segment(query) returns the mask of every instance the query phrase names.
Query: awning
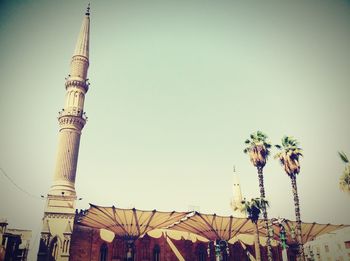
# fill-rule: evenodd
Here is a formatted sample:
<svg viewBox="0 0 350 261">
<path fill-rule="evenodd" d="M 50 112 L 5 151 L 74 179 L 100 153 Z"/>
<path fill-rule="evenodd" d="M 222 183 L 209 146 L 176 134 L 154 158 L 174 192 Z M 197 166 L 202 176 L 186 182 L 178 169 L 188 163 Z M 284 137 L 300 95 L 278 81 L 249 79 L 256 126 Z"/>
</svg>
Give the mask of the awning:
<svg viewBox="0 0 350 261">
<path fill-rule="evenodd" d="M 146 211 L 135 209 L 124 209 L 113 207 L 103 207 L 90 204 L 90 208 L 79 219 L 78 223 L 82 225 L 98 229 L 106 229 L 115 233 L 116 237 L 136 239 L 152 231 L 151 235 L 156 237 L 162 233 L 154 231 L 160 229 L 168 231 L 169 235 L 173 235 L 177 238 L 186 234 L 172 233 L 170 231 L 178 231 L 184 233 L 189 233 L 200 236 L 201 240 L 206 239 L 210 241 L 217 240 L 224 240 L 234 242 L 238 239 L 247 243 L 252 241 L 255 230 L 255 226 L 248 218 L 239 218 L 231 216 L 222 216 L 214 214 L 204 214 L 197 212 L 163 212 L 155 210 L 151 211 Z M 348 225 L 335 225 L 329 224 L 307 223 L 302 222 L 302 239 L 304 244 L 318 236 L 343 228 L 350 226 Z M 296 222 L 285 219 L 283 219 L 283 225 L 286 231 L 287 244 L 291 244 L 295 243 L 295 232 Z M 259 233 L 263 246 L 266 239 L 267 233 L 264 220 L 259 219 L 258 224 Z M 279 240 L 280 227 L 276 224 L 271 226 L 273 230 L 273 245 L 276 245 Z M 195 240 L 192 235 L 192 240 Z"/>
<path fill-rule="evenodd" d="M 79 224 L 98 229 L 106 229 L 114 232 L 117 237 L 139 238 L 141 236 L 152 230 L 166 227 L 180 220 L 191 212 L 163 212 L 155 210 L 151 211 L 146 211 L 135 209 L 124 209 L 113 207 L 103 207 L 90 204 L 90 208 L 84 216 L 80 219 Z"/>
<path fill-rule="evenodd" d="M 236 218 L 232 216 L 221 216 L 214 214 L 202 214 L 198 212 L 193 212 L 193 214 L 182 220 L 167 227 L 169 229 L 192 233 L 197 234 L 209 240 L 214 240 L 218 239 L 227 241 L 237 235 L 241 233 L 246 234 L 254 234 L 254 228 L 252 224 L 249 219 L 245 218 Z"/>
<path fill-rule="evenodd" d="M 315 238 L 324 234 L 329 233 L 342 228 L 349 227 L 349 225 L 345 225 L 341 224 L 342 225 L 324 224 L 319 224 L 315 222 L 311 223 L 302 222 L 301 224 L 302 236 L 302 243 L 305 243 Z M 283 225 L 286 231 L 286 233 L 287 243 L 291 243 L 295 242 L 295 235 L 295 230 L 297 222 L 296 221 L 284 220 Z M 273 227 L 274 231 L 274 237 L 278 237 L 279 235 L 279 230 L 278 226 L 274 225 Z M 264 229 L 265 231 L 266 233 L 266 229 Z"/>
</svg>

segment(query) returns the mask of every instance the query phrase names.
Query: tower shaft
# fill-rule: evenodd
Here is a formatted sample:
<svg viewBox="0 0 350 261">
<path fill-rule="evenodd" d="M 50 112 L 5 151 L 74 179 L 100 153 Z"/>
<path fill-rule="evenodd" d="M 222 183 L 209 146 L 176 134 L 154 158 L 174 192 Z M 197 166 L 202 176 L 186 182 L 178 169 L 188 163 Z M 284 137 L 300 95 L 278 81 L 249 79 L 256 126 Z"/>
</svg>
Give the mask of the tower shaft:
<svg viewBox="0 0 350 261">
<path fill-rule="evenodd" d="M 86 122 L 86 117 L 84 111 L 84 105 L 85 95 L 88 90 L 89 83 L 88 85 L 87 73 L 89 65 L 89 31 L 90 17 L 87 15 L 84 19 L 72 59 L 70 73 L 65 83 L 66 91 L 64 107 L 58 117 L 60 129 L 55 172 L 52 186 L 49 192 L 50 195 L 61 195 L 62 193 L 68 196 L 75 196 L 75 181 L 81 132 Z"/>
</svg>

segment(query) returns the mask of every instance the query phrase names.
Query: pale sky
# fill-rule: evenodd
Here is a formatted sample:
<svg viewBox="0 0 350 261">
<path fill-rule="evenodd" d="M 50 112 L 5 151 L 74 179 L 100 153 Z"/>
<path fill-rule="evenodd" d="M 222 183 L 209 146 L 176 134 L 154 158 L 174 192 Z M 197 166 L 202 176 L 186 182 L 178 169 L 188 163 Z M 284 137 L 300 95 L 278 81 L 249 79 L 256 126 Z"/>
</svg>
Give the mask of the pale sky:
<svg viewBox="0 0 350 261">
<path fill-rule="evenodd" d="M 350 5 L 349 1 L 167 1 L 134 1 L 91 1 L 91 25 L 89 78 L 91 83 L 85 102 L 85 110 L 89 118 L 82 134 L 76 182 L 76 190 L 79 198 L 78 208 L 87 208 L 89 202 L 99 205 L 129 208 L 187 211 L 190 206 L 198 206 L 201 212 L 231 215 L 230 200 L 232 196 L 232 166 L 235 165 L 240 179 L 244 198 L 259 197 L 257 172 L 243 152 L 245 139 L 253 132 L 260 130 L 267 134 L 274 145 L 285 135 L 291 135 L 298 139 L 304 151 L 298 183 L 302 220 L 306 222 L 333 223 L 350 223 L 350 196 L 340 191 L 338 183 L 344 167 L 336 151 L 344 151 L 350 156 Z M 65 92 L 64 81 L 69 72 L 69 64 L 88 1 L 7 1 L 0 2 L 0 120 L 0 166 L 22 188 L 38 197 L 47 193 L 52 181 L 55 166 L 58 130 L 57 116 L 63 105 Z M 37 242 L 45 201 L 27 196 L 0 174 L 0 216 L 7 218 L 10 227 L 35 230 L 33 237 Z M 289 179 L 278 162 L 271 157 L 264 170 L 266 195 L 270 202 L 269 217 L 284 217 L 294 220 L 293 198 Z"/>
</svg>

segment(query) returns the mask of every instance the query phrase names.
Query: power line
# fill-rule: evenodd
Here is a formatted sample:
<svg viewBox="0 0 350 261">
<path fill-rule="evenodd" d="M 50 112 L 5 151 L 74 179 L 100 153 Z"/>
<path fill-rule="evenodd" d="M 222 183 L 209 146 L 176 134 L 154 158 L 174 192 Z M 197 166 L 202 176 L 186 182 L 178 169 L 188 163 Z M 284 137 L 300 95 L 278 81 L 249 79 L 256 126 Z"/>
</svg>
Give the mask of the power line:
<svg viewBox="0 0 350 261">
<path fill-rule="evenodd" d="M 28 192 L 22 188 L 18 185 L 16 183 L 0 166 L 0 170 L 3 175 L 18 189 L 29 196 L 36 199 L 41 199 L 41 198 Z"/>
</svg>

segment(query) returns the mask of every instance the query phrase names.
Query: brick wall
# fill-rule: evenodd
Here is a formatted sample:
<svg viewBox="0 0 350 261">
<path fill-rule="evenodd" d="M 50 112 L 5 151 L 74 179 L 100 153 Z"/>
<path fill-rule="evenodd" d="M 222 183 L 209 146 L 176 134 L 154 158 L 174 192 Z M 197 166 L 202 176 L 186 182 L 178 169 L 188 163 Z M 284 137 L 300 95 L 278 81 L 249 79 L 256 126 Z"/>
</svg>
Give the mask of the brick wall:
<svg viewBox="0 0 350 261">
<path fill-rule="evenodd" d="M 107 261 L 126 261 L 126 253 L 128 249 L 128 243 L 124 240 L 116 238 L 112 243 L 107 243 L 100 239 L 99 230 L 86 227 L 75 224 L 71 242 L 70 253 L 70 261 L 100 261 L 100 249 L 104 243 L 107 247 Z M 152 238 L 147 235 L 146 236 L 135 241 L 134 250 L 134 261 L 153 261 L 158 248 L 159 252 L 160 261 L 179 261 L 171 249 L 164 236 L 157 238 Z M 213 244 L 210 244 L 210 256 L 208 257 L 207 248 L 208 250 L 208 243 L 198 241 L 194 243 L 188 240 L 178 240 L 170 239 L 174 244 L 186 261 L 198 261 L 200 256 L 204 257 L 206 261 L 215 261 L 215 256 Z M 235 243 L 234 245 L 229 244 L 229 254 L 226 260 L 229 261 L 247 260 L 246 254 L 239 243 Z M 278 247 L 273 249 L 274 255 L 274 260 L 278 261 L 282 260 L 281 251 Z M 264 247 L 261 247 L 262 260 L 267 260 L 266 251 Z M 254 255 L 254 246 L 247 246 L 248 250 Z"/>
</svg>

